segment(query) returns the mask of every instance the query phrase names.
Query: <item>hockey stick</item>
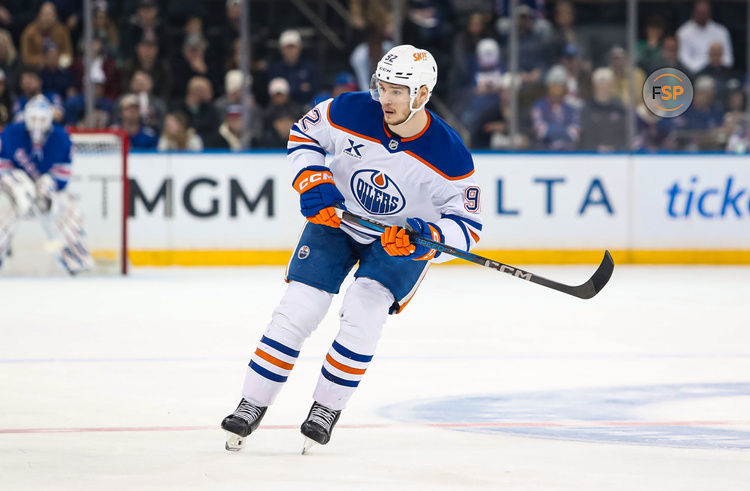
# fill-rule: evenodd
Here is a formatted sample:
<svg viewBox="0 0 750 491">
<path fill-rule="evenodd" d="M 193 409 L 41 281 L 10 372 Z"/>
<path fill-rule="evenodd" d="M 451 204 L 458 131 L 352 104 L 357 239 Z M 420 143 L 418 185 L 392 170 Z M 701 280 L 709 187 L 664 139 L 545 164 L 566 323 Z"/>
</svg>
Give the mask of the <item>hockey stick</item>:
<svg viewBox="0 0 750 491">
<path fill-rule="evenodd" d="M 605 250 L 604 257 L 594 274 L 583 284 L 576 286 L 571 286 L 551 280 L 513 266 L 508 265 L 443 244 L 424 238 L 407 229 L 412 243 L 434 249 L 442 253 L 446 253 L 482 266 L 492 268 L 504 273 L 583 299 L 593 298 L 608 282 L 613 272 L 614 263 L 609 251 Z M 344 221 L 365 227 L 376 232 L 382 233 L 388 226 L 336 207 L 336 214 Z"/>
</svg>

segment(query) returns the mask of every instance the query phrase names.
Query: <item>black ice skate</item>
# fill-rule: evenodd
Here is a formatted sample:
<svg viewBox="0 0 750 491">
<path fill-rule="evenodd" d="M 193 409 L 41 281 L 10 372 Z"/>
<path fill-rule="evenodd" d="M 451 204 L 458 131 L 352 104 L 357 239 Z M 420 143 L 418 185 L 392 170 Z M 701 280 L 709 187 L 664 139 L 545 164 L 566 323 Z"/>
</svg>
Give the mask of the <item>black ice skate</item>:
<svg viewBox="0 0 750 491">
<path fill-rule="evenodd" d="M 335 411 L 324 406 L 316 402 L 314 402 L 305 421 L 301 426 L 301 433 L 306 437 L 302 453 L 305 454 L 316 442 L 322 445 L 327 444 L 330 440 L 332 431 L 341 414 L 341 410 Z"/>
<path fill-rule="evenodd" d="M 221 427 L 228 432 L 225 447 L 227 451 L 238 451 L 242 449 L 247 436 L 257 429 L 268 407 L 259 407 L 252 404 L 243 398 L 234 412 L 222 420 Z"/>
</svg>

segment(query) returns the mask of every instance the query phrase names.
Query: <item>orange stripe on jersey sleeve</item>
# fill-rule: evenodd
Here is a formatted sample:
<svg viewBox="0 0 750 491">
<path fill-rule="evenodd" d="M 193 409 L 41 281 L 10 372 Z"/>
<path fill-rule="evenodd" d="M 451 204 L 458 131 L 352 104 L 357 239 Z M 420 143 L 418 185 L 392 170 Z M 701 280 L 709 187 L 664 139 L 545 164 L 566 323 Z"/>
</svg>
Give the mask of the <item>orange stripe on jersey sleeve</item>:
<svg viewBox="0 0 750 491">
<path fill-rule="evenodd" d="M 294 365 L 283 361 L 263 351 L 259 348 L 257 348 L 255 354 L 261 358 L 278 367 L 287 370 L 291 370 Z"/>
<path fill-rule="evenodd" d="M 308 138 L 304 138 L 293 135 L 289 135 L 289 141 L 294 142 L 305 142 L 314 143 L 318 144 L 313 140 Z"/>
<path fill-rule="evenodd" d="M 472 238 L 474 239 L 475 243 L 478 243 L 480 239 L 478 235 L 474 232 L 471 230 L 469 230 L 470 233 Z"/>
<path fill-rule="evenodd" d="M 326 361 L 339 370 L 350 374 L 357 375 L 361 375 L 365 373 L 366 369 L 356 369 L 342 364 L 335 360 L 329 353 L 326 358 Z"/>
</svg>

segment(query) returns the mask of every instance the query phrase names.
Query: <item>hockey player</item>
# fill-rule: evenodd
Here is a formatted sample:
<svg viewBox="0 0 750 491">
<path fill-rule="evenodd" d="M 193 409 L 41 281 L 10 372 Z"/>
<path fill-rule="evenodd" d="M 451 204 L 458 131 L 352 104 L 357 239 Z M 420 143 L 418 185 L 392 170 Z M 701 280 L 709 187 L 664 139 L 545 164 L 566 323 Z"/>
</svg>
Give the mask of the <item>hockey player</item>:
<svg viewBox="0 0 750 491">
<path fill-rule="evenodd" d="M 437 66 L 430 52 L 405 44 L 391 49 L 379 62 L 372 80 L 370 93 L 346 93 L 318 104 L 293 126 L 288 139 L 288 158 L 294 173 L 293 187 L 300 195 L 301 212 L 308 220 L 286 270 L 286 280 L 289 284 L 248 366 L 239 407 L 221 423 L 228 434 L 226 450 L 241 450 L 246 436 L 255 430 L 290 374 L 304 341 L 321 322 L 347 273 L 358 263 L 354 281 L 347 289 L 340 312 L 340 329 L 324 361 L 313 396 L 314 402 L 300 430 L 306 438 L 303 453 L 314 443 L 326 444 L 340 415 L 368 367 L 388 314 L 400 313 L 413 296 L 430 263 L 449 261 L 451 257 L 411 242 L 405 226 L 430 239 L 469 251 L 477 242 L 481 233 L 480 192 L 473 178 L 473 160 L 457 133 L 435 114 L 425 108 L 437 81 Z M 342 221 L 335 213 L 335 206 L 391 225 L 382 235 Z M 325 165 L 326 152 L 334 157 L 329 167 Z"/>
<path fill-rule="evenodd" d="M 40 220 L 62 266 L 72 275 L 93 267 L 93 260 L 84 242 L 81 222 L 72 200 L 64 191 L 71 173 L 71 158 L 72 146 L 70 138 L 62 126 L 53 124 L 53 108 L 44 95 L 36 95 L 25 105 L 23 122 L 15 123 L 6 127 L 0 136 L 0 268 L 11 247 L 14 230 L 18 220 L 34 216 Z"/>
</svg>

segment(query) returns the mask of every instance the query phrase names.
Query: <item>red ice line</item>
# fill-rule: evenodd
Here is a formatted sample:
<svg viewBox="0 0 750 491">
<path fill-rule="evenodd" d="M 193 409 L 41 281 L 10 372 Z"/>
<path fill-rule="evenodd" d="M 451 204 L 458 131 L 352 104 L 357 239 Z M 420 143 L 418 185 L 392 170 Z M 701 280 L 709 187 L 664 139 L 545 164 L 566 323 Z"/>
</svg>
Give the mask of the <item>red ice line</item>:
<svg viewBox="0 0 750 491">
<path fill-rule="evenodd" d="M 550 428 L 623 427 L 696 426 L 750 426 L 750 420 L 724 421 L 578 421 L 514 422 L 474 422 L 418 423 L 351 424 L 341 424 L 338 428 L 359 429 L 391 428 L 400 427 L 475 428 L 526 428 L 531 427 Z M 171 432 L 186 431 L 219 430 L 218 426 L 163 426 L 141 427 L 107 427 L 61 428 L 16 428 L 0 429 L 0 434 L 60 433 L 132 432 Z M 297 429 L 299 425 L 264 425 L 263 429 L 280 430 Z"/>
</svg>

